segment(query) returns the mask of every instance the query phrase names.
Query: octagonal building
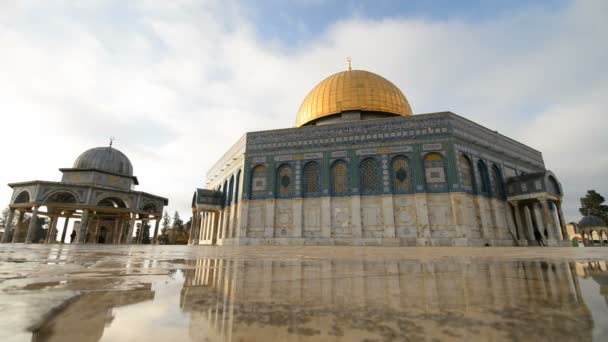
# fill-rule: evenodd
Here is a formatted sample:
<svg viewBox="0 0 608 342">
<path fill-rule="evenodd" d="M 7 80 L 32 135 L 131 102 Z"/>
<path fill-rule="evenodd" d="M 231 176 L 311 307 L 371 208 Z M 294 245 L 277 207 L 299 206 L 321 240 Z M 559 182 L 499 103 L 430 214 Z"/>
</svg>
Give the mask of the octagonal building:
<svg viewBox="0 0 608 342">
<path fill-rule="evenodd" d="M 327 77 L 311 90 L 299 108 L 293 128 L 245 133 L 207 173 L 205 188 L 195 190 L 192 202 L 194 224 L 190 239 L 191 244 L 248 245 L 355 245 L 434 246 L 532 245 L 541 242 L 550 245 L 560 245 L 566 236 L 563 215 L 561 210 L 562 190 L 556 176 L 545 167 L 541 152 L 451 112 L 439 112 L 414 115 L 408 101 L 400 89 L 388 80 L 372 72 L 350 69 Z"/>
</svg>

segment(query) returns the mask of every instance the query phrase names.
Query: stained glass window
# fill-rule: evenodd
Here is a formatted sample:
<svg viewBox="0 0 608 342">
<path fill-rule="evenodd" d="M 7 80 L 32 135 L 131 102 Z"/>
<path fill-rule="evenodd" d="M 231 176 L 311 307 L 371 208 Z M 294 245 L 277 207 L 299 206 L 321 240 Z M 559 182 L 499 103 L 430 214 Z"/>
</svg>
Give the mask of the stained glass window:
<svg viewBox="0 0 608 342">
<path fill-rule="evenodd" d="M 283 196 L 288 196 L 292 195 L 293 188 L 292 171 L 289 165 L 286 164 L 279 167 L 277 174 L 277 181 L 278 195 Z"/>
<path fill-rule="evenodd" d="M 499 198 L 504 198 L 504 188 L 502 176 L 500 171 L 497 165 L 494 165 L 492 168 L 493 173 L 492 190 L 494 195 Z"/>
<path fill-rule="evenodd" d="M 380 181 L 378 164 L 376 160 L 371 158 L 369 158 L 364 160 L 361 164 L 361 170 L 360 174 L 361 180 L 361 190 L 363 194 L 369 194 L 376 193 L 380 191 Z"/>
<path fill-rule="evenodd" d="M 460 161 L 461 174 L 464 190 L 468 192 L 472 192 L 473 190 L 473 171 L 472 171 L 470 159 L 466 156 L 462 154 L 459 159 Z"/>
<path fill-rule="evenodd" d="M 397 193 L 401 193 L 406 192 L 410 190 L 409 162 L 407 158 L 403 157 L 396 157 L 393 161 L 392 165 L 393 185 L 393 192 Z"/>
<path fill-rule="evenodd" d="M 333 164 L 331 173 L 332 179 L 332 194 L 343 194 L 348 192 L 348 180 L 347 165 L 345 161 L 339 160 Z"/>
<path fill-rule="evenodd" d="M 318 193 L 320 190 L 320 170 L 319 165 L 315 162 L 309 162 L 304 169 L 304 194 L 306 195 Z"/>
</svg>

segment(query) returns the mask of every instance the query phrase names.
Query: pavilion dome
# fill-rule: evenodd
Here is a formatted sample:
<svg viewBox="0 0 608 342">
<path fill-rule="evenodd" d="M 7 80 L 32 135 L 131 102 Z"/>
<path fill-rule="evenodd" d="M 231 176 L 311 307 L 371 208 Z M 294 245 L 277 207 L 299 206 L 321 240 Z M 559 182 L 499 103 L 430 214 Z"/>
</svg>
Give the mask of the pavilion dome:
<svg viewBox="0 0 608 342">
<path fill-rule="evenodd" d="M 133 177 L 133 167 L 129 159 L 120 151 L 112 147 L 97 147 L 88 150 L 81 154 L 75 161 L 73 165 L 73 169 L 93 169 L 111 173 Z"/>
<path fill-rule="evenodd" d="M 606 222 L 605 224 L 604 220 L 599 217 L 591 215 L 586 215 L 588 216 L 585 216 L 580 220 L 578 224 L 579 228 L 602 227 L 606 227 Z"/>
<path fill-rule="evenodd" d="M 300 127 L 310 123 L 320 118 L 348 111 L 376 112 L 401 116 L 411 116 L 412 112 L 410 105 L 401 90 L 388 80 L 374 73 L 362 70 L 346 70 L 327 77 L 311 90 L 302 103 L 297 114 L 296 127 Z"/>
</svg>

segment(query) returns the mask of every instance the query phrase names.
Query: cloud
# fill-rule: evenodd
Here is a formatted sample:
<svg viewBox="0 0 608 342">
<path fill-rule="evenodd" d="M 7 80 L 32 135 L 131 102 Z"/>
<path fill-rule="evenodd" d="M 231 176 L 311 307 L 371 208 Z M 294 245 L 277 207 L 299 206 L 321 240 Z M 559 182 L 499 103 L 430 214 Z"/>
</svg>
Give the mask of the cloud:
<svg viewBox="0 0 608 342">
<path fill-rule="evenodd" d="M 309 90 L 323 78 L 344 68 L 346 55 L 353 57 L 354 67 L 373 71 L 391 80 L 405 92 L 416 113 L 450 110 L 543 151 L 547 167 L 557 173 L 566 191 L 566 219 L 577 220 L 578 199 L 589 187 L 608 194 L 608 183 L 601 176 L 606 167 L 604 132 L 608 126 L 604 112 L 608 82 L 605 70 L 608 48 L 603 35 L 608 29 L 608 5 L 602 1 L 573 2 L 556 10 L 526 8 L 486 21 L 422 18 L 367 19 L 362 12 L 324 28 L 319 36 L 295 45 L 262 36 L 244 3 L 216 1 L 181 1 L 168 2 L 146 1 L 135 2 L 109 1 L 86 2 L 76 6 L 62 1 L 5 3 L 11 15 L 0 16 L 0 44 L 4 47 L 0 57 L 1 149 L 4 160 L 0 183 L 34 179 L 59 180 L 59 167 L 68 167 L 84 149 L 108 143 L 109 136 L 117 136 L 116 146 L 132 159 L 141 190 L 170 197 L 170 209 L 187 213 L 194 188 L 204 185 L 204 173 L 244 132 L 293 126 L 298 106 Z M 8 201 L 10 188 L 0 187 L 0 197 Z"/>
</svg>

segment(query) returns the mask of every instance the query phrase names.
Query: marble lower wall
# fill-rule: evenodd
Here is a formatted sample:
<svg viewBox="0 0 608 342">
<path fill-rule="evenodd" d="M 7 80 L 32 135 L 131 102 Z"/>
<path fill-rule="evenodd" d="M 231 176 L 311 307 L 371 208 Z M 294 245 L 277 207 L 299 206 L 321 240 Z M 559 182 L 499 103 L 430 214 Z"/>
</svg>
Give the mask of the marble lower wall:
<svg viewBox="0 0 608 342">
<path fill-rule="evenodd" d="M 482 246 L 486 244 L 504 246 L 515 245 L 508 230 L 515 232 L 511 213 L 505 201 L 460 193 L 442 194 L 419 194 L 283 199 L 271 199 L 242 201 L 237 208 L 226 208 L 220 217 L 219 227 L 228 234 L 221 234 L 217 240 L 218 245 L 367 245 L 436 246 Z"/>
</svg>

